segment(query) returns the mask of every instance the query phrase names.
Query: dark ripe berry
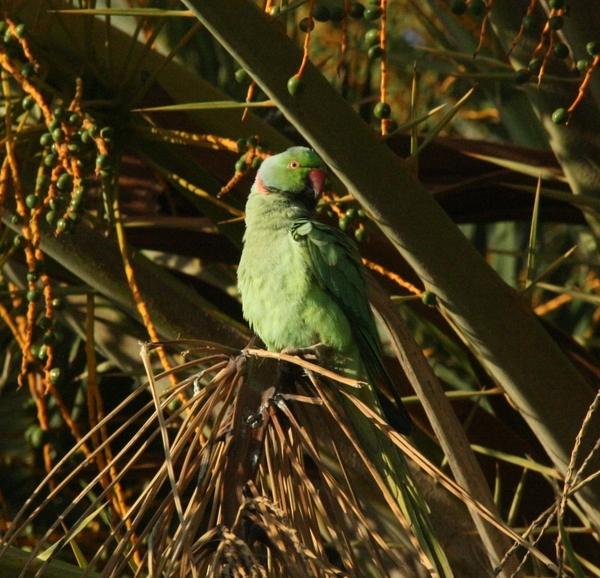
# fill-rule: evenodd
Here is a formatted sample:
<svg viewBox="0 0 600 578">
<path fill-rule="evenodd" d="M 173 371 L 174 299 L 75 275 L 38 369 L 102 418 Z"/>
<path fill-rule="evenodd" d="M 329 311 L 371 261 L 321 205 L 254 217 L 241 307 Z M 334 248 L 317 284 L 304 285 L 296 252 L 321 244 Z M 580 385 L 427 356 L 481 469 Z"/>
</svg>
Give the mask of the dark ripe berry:
<svg viewBox="0 0 600 578">
<path fill-rule="evenodd" d="M 314 20 L 321 22 L 328 22 L 331 18 L 331 12 L 326 6 L 322 5 L 316 5 L 312 13 Z"/>
<path fill-rule="evenodd" d="M 31 194 L 26 197 L 25 202 L 28 208 L 32 209 L 36 207 L 38 205 L 39 201 L 39 196 L 38 198 L 35 194 Z"/>
<path fill-rule="evenodd" d="M 379 44 L 381 35 L 380 30 L 376 28 L 372 28 L 367 31 L 365 35 L 365 41 L 368 46 L 371 46 Z"/>
<path fill-rule="evenodd" d="M 53 323 L 53 322 L 52 318 L 46 316 L 42 318 L 41 318 L 38 324 L 43 330 L 47 330 L 52 327 Z"/>
<path fill-rule="evenodd" d="M 478 16 L 482 15 L 485 11 L 487 7 L 486 3 L 482 0 L 472 0 L 468 6 L 468 10 L 470 14 L 474 16 Z"/>
<path fill-rule="evenodd" d="M 350 219 L 346 216 L 342 216 L 341 218 L 340 216 L 338 223 L 339 227 L 341 230 L 346 231 L 350 223 Z"/>
<path fill-rule="evenodd" d="M 238 151 L 242 152 L 246 150 L 247 150 L 247 141 L 245 138 L 241 138 L 236 141 L 236 146 L 237 144 Z"/>
<path fill-rule="evenodd" d="M 299 29 L 303 32 L 307 33 L 310 29 L 311 32 L 314 28 L 314 20 L 312 20 L 308 17 L 304 17 L 299 23 Z"/>
<path fill-rule="evenodd" d="M 240 84 L 245 84 L 249 83 L 251 79 L 247 71 L 243 68 L 239 68 L 235 73 L 235 77 L 236 81 Z"/>
<path fill-rule="evenodd" d="M 243 173 L 247 171 L 248 167 L 247 163 L 245 161 L 245 157 L 242 157 L 238 159 L 238 160 L 235 164 L 235 169 L 237 173 Z"/>
<path fill-rule="evenodd" d="M 350 6 L 349 13 L 350 17 L 357 19 L 359 19 L 363 17 L 365 9 L 364 5 L 359 2 L 353 2 Z"/>
<path fill-rule="evenodd" d="M 532 73 L 532 74 L 537 75 L 540 71 L 542 67 L 543 61 L 540 57 L 535 59 L 531 60 L 529 64 L 529 68 Z"/>
<path fill-rule="evenodd" d="M 565 0 L 550 0 L 549 4 L 550 8 L 555 10 L 559 10 L 565 7 Z"/>
<path fill-rule="evenodd" d="M 577 61 L 576 65 L 577 69 L 581 72 L 585 72 L 591 63 L 586 59 L 582 59 Z"/>
<path fill-rule="evenodd" d="M 19 38 L 23 38 L 25 33 L 25 24 L 21 23 L 22 24 L 18 24 L 15 29 L 15 35 Z"/>
<path fill-rule="evenodd" d="M 465 0 L 453 0 L 450 7 L 452 12 L 457 15 L 461 15 L 465 13 L 467 10 L 467 5 Z"/>
<path fill-rule="evenodd" d="M 570 52 L 569 48 L 566 44 L 562 43 L 557 43 L 553 51 L 555 57 L 560 59 L 564 59 L 568 57 Z"/>
<path fill-rule="evenodd" d="M 548 21 L 549 27 L 553 30 L 559 30 L 563 28 L 564 24 L 564 19 L 562 16 L 554 15 L 556 16 L 551 16 Z"/>
<path fill-rule="evenodd" d="M 22 100 L 22 105 L 25 111 L 26 110 L 31 110 L 35 104 L 35 99 L 30 95 L 26 95 Z"/>
<path fill-rule="evenodd" d="M 29 303 L 34 302 L 38 300 L 40 296 L 40 291 L 37 289 L 29 289 L 31 290 L 27 291 L 26 298 Z"/>
<path fill-rule="evenodd" d="M 30 78 L 34 76 L 35 74 L 35 69 L 34 65 L 28 62 L 28 63 L 24 64 L 24 65 L 21 70 L 21 74 L 26 78 Z"/>
<path fill-rule="evenodd" d="M 380 45 L 374 45 L 376 46 L 371 46 L 368 51 L 368 57 L 370 60 L 374 60 L 378 58 L 383 54 L 383 50 Z"/>
<path fill-rule="evenodd" d="M 524 29 L 529 30 L 535 30 L 538 26 L 538 19 L 534 14 L 530 14 L 525 16 L 522 20 L 522 25 Z"/>
<path fill-rule="evenodd" d="M 428 306 L 434 306 L 437 302 L 437 297 L 435 293 L 427 290 L 428 291 L 424 291 L 421 298 L 423 303 Z"/>
<path fill-rule="evenodd" d="M 246 139 L 246 142 L 247 146 L 253 148 L 257 146 L 258 142 L 258 138 L 255 136 L 251 136 Z"/>
<path fill-rule="evenodd" d="M 556 124 L 564 124 L 567 122 L 569 115 L 566 109 L 564 108 L 559 108 L 554 111 L 552 115 L 552 122 Z"/>
<path fill-rule="evenodd" d="M 365 9 L 363 17 L 367 20 L 372 21 L 376 20 L 380 18 L 383 12 L 380 6 L 369 6 Z"/>
<path fill-rule="evenodd" d="M 345 13 L 345 9 L 339 6 L 335 7 L 331 8 L 331 13 L 330 17 L 331 21 L 336 22 L 340 22 L 344 19 Z"/>
<path fill-rule="evenodd" d="M 70 189 L 72 185 L 72 176 L 67 173 L 62 173 L 58 179 L 56 187 L 61 191 L 65 191 Z"/>
<path fill-rule="evenodd" d="M 303 91 L 305 87 L 304 83 L 301 78 L 295 75 L 288 80 L 287 85 L 288 92 L 293 96 L 299 96 Z"/>
<path fill-rule="evenodd" d="M 374 116 L 378 119 L 385 119 L 390 117 L 391 111 L 390 105 L 384 102 L 380 102 L 375 105 L 374 110 Z"/>
<path fill-rule="evenodd" d="M 593 41 L 586 44 L 586 50 L 590 55 L 594 57 L 600 54 L 600 42 L 596 41 Z"/>
<path fill-rule="evenodd" d="M 516 71 L 514 77 L 515 83 L 520 84 L 524 84 L 528 82 L 531 76 L 531 70 L 524 68 L 525 69 L 520 69 Z"/>
<path fill-rule="evenodd" d="M 49 133 L 44 133 L 40 138 L 40 144 L 43 146 L 50 146 L 54 141 L 51 134 Z"/>
<path fill-rule="evenodd" d="M 364 242 L 368 240 L 369 238 L 369 234 L 367 230 L 363 227 L 360 227 L 355 230 L 355 236 L 356 240 L 360 242 Z"/>
</svg>

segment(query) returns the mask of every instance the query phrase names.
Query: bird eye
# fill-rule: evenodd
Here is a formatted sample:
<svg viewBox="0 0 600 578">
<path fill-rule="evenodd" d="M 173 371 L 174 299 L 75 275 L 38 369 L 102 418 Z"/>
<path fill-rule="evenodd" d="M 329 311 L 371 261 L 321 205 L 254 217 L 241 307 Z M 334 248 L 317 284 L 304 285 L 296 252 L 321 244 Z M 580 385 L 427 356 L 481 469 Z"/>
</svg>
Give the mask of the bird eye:
<svg viewBox="0 0 600 578">
<path fill-rule="evenodd" d="M 294 170 L 300 168 L 300 163 L 297 161 L 291 161 L 287 166 L 288 168 Z"/>
</svg>

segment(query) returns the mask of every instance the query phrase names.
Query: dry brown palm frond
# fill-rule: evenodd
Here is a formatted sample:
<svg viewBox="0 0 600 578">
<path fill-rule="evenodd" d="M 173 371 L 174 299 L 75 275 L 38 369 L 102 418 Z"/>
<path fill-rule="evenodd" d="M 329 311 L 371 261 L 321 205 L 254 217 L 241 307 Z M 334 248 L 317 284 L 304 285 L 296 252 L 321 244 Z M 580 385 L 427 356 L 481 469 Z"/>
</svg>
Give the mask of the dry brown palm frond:
<svg viewBox="0 0 600 578">
<path fill-rule="evenodd" d="M 88 567 L 106 576 L 194 577 L 199 576 L 293 576 L 304 577 L 427 576 L 407 523 L 390 509 L 368 456 L 361 454 L 339 403 L 339 385 L 330 377 L 316 375 L 302 359 L 297 366 L 260 356 L 259 349 L 241 353 L 207 343 L 171 342 L 168 347 L 192 347 L 197 358 L 171 370 L 179 376 L 179 384 L 160 393 L 157 384 L 168 372 L 153 375 L 147 352 L 155 345 L 143 346 L 142 356 L 147 362 L 149 384 L 137 389 L 97 425 L 112 431 L 93 452 L 101 452 L 106 444 L 119 445 L 112 462 L 91 475 L 87 472 L 98 465 L 93 455 L 71 467 L 78 445 L 65 457 L 32 496 L 5 537 L 7 546 L 17 540 L 29 523 L 41 517 L 58 496 L 69 495 L 69 504 L 32 552 L 31 561 L 53 542 L 52 558 L 71 541 L 96 527 L 96 550 L 88 553 Z M 117 481 L 126 489 L 127 513 L 119 519 L 114 512 L 101 513 Z M 47 481 L 59 471 L 63 482 L 51 491 Z M 111 468 L 117 473 L 109 484 L 99 485 Z M 59 533 L 63 520 L 68 520 L 68 531 Z M 136 431 L 126 440 L 126 431 Z M 35 576 L 43 575 L 43 565 Z M 383 430 L 392 440 L 395 435 Z M 80 443 L 90 439 L 92 431 Z"/>
</svg>

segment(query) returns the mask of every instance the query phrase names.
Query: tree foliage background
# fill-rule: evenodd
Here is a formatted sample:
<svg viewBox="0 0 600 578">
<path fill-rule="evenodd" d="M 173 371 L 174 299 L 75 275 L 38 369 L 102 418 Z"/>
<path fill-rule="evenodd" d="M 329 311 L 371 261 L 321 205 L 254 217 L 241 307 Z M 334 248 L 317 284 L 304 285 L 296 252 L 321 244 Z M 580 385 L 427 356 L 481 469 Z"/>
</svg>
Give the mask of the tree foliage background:
<svg viewBox="0 0 600 578">
<path fill-rule="evenodd" d="M 353 235 L 375 280 L 374 297 L 390 368 L 418 426 L 413 446 L 404 445 L 431 510 L 432 522 L 456 575 L 600 576 L 597 394 L 600 374 L 598 250 L 600 123 L 600 9 L 595 1 L 385 0 L 361 3 L 342 0 L 111 2 L 40 0 L 3 0 L 0 45 L 3 93 L 0 258 L 1 375 L 0 390 L 0 567 L 16 575 L 196 576 L 386 576 L 435 574 L 382 490 L 326 391 L 333 385 L 313 367 L 306 373 L 278 369 L 257 346 L 240 356 L 251 336 L 242 319 L 234 275 L 242 241 L 244 201 L 261 160 L 295 143 L 311 145 L 333 169 L 333 187 L 322 207 L 322 218 Z"/>
</svg>

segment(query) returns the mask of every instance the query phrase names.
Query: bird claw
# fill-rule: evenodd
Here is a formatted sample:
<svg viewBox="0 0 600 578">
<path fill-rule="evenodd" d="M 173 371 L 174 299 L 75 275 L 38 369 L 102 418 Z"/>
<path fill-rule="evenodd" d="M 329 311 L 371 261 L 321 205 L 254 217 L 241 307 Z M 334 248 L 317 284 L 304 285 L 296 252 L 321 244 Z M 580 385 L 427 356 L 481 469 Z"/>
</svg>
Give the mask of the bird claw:
<svg viewBox="0 0 600 578">
<path fill-rule="evenodd" d="M 321 361 L 325 355 L 325 353 L 327 346 L 322 343 L 319 343 L 308 347 L 296 348 L 291 347 L 285 348 L 281 351 L 281 353 L 292 356 L 303 357 L 301 358 L 313 356 L 318 360 L 316 361 Z"/>
</svg>

